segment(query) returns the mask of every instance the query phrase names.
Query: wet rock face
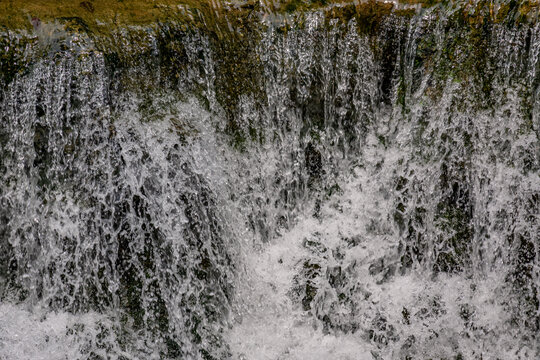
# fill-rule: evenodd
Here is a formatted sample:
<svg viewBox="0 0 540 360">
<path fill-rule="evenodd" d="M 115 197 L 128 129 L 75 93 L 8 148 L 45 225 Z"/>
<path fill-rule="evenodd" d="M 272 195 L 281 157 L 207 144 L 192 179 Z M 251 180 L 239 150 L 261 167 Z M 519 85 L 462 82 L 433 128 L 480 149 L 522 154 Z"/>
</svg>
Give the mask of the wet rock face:
<svg viewBox="0 0 540 360">
<path fill-rule="evenodd" d="M 305 153 L 305 160 L 307 171 L 311 181 L 314 181 L 322 176 L 323 166 L 322 161 L 322 157 L 321 153 L 317 150 L 311 142 L 306 146 Z"/>
<path fill-rule="evenodd" d="M 301 303 L 302 308 L 304 311 L 308 311 L 312 309 L 312 303 L 320 286 L 319 281 L 321 274 L 321 262 L 327 255 L 327 248 L 321 243 L 319 238 L 315 237 L 310 239 L 306 238 L 303 242 L 303 246 L 311 253 L 318 256 L 314 258 L 308 258 L 304 260 L 298 274 L 295 277 L 293 286 L 290 295 L 296 302 Z"/>
<path fill-rule="evenodd" d="M 377 278 L 377 284 L 381 284 L 389 280 L 393 276 L 394 276 L 398 267 L 398 264 L 390 259 L 382 257 L 384 258 L 380 258 L 370 265 L 368 269 L 369 270 L 369 274 Z"/>
<path fill-rule="evenodd" d="M 387 320 L 383 316 L 379 316 L 372 320 L 372 329 L 369 330 L 368 335 L 371 340 L 382 345 L 387 345 L 391 342 L 395 342 L 399 340 L 399 338 L 393 325 L 389 324 Z"/>
<path fill-rule="evenodd" d="M 6 86 L 18 75 L 25 73 L 29 65 L 31 56 L 28 52 L 28 48 L 32 41 L 26 37 L 7 31 L 9 32 L 2 32 L 0 36 L 0 45 L 3 50 L 0 55 L 0 88 L 4 88 Z M 2 91 L 0 95 L 0 100 L 2 100 L 4 95 Z"/>
</svg>

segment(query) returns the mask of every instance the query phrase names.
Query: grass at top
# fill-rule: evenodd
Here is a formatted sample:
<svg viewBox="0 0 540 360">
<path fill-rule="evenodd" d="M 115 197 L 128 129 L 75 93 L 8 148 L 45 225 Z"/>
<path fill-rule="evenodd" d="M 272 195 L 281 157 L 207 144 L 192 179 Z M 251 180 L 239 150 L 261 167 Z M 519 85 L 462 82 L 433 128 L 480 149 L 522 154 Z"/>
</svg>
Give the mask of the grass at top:
<svg viewBox="0 0 540 360">
<path fill-rule="evenodd" d="M 177 0 L 0 0 L 0 28 L 15 29 L 31 29 L 31 24 L 27 17 L 37 17 L 43 22 L 49 22 L 57 19 L 76 18 L 81 21 L 92 31 L 105 29 L 110 25 L 142 25 L 170 20 L 185 20 L 189 21 L 197 10 L 204 14 L 206 19 L 211 21 L 215 19 L 218 23 L 222 17 L 231 18 L 256 8 L 266 11 L 287 13 L 326 7 L 333 4 L 351 4 L 355 3 L 358 11 L 363 11 L 370 3 L 372 8 L 381 8 L 393 7 L 392 3 L 380 0 L 277 0 Z M 441 3 L 460 3 L 460 0 L 397 0 L 401 4 L 428 7 Z M 540 0 L 523 0 L 517 3 L 521 13 L 527 13 L 532 12 L 538 14 Z M 500 8 L 507 7 L 510 1 L 501 1 Z M 488 0 L 481 0 L 477 3 L 486 3 Z M 185 9 L 192 9 L 189 13 Z"/>
<path fill-rule="evenodd" d="M 243 11 L 259 6 L 269 11 L 282 12 L 298 11 L 318 8 L 337 3 L 353 3 L 355 0 L 250 0 L 246 1 L 236 0 L 227 1 L 219 0 L 0 0 L 0 27 L 11 29 L 31 29 L 31 24 L 27 16 L 37 17 L 44 22 L 65 18 L 79 18 L 91 29 L 95 29 L 100 24 L 131 25 L 142 25 L 170 19 L 182 20 L 188 16 L 182 9 L 197 9 L 205 14 L 209 14 L 213 16 L 230 15 L 237 11 Z M 441 2 L 437 0 L 401 0 L 402 3 L 428 3 Z"/>
<path fill-rule="evenodd" d="M 30 29 L 32 25 L 28 20 L 28 16 L 37 17 L 44 22 L 65 18 L 79 18 L 92 28 L 98 24 L 141 25 L 167 19 L 171 17 L 182 17 L 186 13 L 180 10 L 184 7 L 195 8 L 205 11 L 212 9 L 219 2 L 206 0 L 0 0 L 0 26 L 12 29 Z"/>
</svg>

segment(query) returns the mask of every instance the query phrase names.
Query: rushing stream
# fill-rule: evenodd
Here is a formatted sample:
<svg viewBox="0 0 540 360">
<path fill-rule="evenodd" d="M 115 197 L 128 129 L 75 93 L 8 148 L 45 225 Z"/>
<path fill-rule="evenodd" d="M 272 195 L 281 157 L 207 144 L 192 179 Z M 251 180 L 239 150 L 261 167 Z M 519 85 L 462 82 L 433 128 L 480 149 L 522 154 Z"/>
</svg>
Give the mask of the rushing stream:
<svg viewBox="0 0 540 360">
<path fill-rule="evenodd" d="M 2 33 L 2 48 L 22 64 L 14 76 L 3 75 L 0 106 L 0 359 L 206 359 L 270 360 L 319 359 L 540 359 L 540 25 L 535 21 L 493 21 L 487 12 L 464 18 L 461 7 L 426 9 L 412 16 L 393 14 L 375 19 L 341 17 L 319 10 L 295 16 L 252 13 L 254 23 L 231 41 L 204 30 L 170 26 L 119 30 L 108 42 L 50 25 L 51 32 Z"/>
</svg>

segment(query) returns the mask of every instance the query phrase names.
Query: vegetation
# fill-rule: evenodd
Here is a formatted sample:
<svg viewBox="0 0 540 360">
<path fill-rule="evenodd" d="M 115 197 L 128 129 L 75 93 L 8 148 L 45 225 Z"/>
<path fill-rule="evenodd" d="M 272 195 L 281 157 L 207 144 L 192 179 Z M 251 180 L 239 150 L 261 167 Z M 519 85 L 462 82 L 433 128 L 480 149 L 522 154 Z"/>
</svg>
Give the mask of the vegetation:
<svg viewBox="0 0 540 360">
<path fill-rule="evenodd" d="M 384 3 L 371 0 L 366 3 L 355 5 L 353 0 L 283 0 L 277 3 L 269 0 L 250 0 L 241 3 L 205 0 L 84 0 L 31 0 L 23 2 L 19 0 L 1 0 L 0 5 L 0 26 L 6 27 L 10 29 L 31 29 L 32 25 L 27 16 L 36 17 L 43 22 L 66 19 L 78 18 L 92 30 L 102 30 L 109 25 L 143 25 L 175 19 L 192 20 L 192 15 L 188 14 L 188 9 L 203 13 L 207 16 L 211 14 L 225 18 L 251 11 L 258 7 L 274 12 L 289 13 L 301 10 L 311 10 L 335 4 L 355 6 L 360 13 L 367 8 L 373 9 L 376 3 L 377 8 L 392 8 L 391 4 Z M 401 3 L 410 4 L 415 4 L 419 3 L 426 7 L 442 1 L 428 0 L 406 0 Z"/>
<path fill-rule="evenodd" d="M 0 24 L 11 29 L 31 29 L 32 25 L 28 20 L 28 15 L 37 17 L 42 21 L 52 21 L 59 19 L 77 17 L 94 29 L 101 24 L 110 23 L 108 24 L 140 25 L 147 24 L 162 20 L 172 13 L 177 13 L 182 5 L 201 7 L 208 6 L 208 2 L 204 1 L 188 0 L 173 1 L 165 0 L 154 1 L 136 0 L 88 0 L 84 1 L 76 0 L 32 0 L 23 2 L 18 0 L 2 0 L 0 4 Z"/>
</svg>

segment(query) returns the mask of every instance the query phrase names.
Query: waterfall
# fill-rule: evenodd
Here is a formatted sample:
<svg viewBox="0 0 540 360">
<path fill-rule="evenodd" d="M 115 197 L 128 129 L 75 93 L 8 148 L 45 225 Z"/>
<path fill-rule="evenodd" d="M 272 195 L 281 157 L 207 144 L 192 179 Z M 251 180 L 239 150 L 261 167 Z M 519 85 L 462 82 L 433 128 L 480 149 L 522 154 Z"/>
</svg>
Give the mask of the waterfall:
<svg viewBox="0 0 540 360">
<path fill-rule="evenodd" d="M 540 30 L 535 4 L 526 11 L 512 2 L 501 2 L 495 10 L 487 2 L 455 3 L 421 8 L 380 2 L 332 4 L 301 11 L 293 0 L 284 11 L 272 11 L 261 4 L 234 7 L 218 22 L 213 11 L 188 10 L 191 19 L 141 26 L 115 27 L 109 34 L 70 28 L 72 19 L 35 25 L 34 31 L 1 31 L 0 97 L 0 359 L 533 359 L 540 356 Z"/>
</svg>

